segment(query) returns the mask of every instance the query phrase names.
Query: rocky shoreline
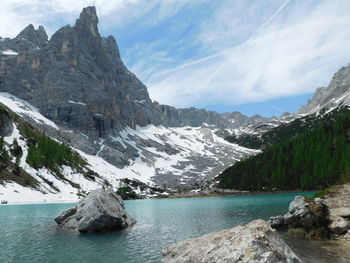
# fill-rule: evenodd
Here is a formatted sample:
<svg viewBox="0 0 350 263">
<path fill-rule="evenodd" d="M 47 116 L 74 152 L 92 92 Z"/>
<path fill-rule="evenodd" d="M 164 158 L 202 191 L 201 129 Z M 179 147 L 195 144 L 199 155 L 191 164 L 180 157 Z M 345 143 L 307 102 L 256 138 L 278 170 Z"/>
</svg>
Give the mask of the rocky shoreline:
<svg viewBox="0 0 350 263">
<path fill-rule="evenodd" d="M 350 241 L 350 183 L 333 187 L 325 191 L 321 197 L 310 198 L 306 198 L 302 196 L 296 196 L 289 206 L 288 212 L 284 215 L 280 216 L 271 217 L 269 221 L 260 220 L 256 220 L 244 226 L 240 226 L 205 235 L 200 237 L 187 240 L 170 245 L 163 250 L 163 263 L 212 262 L 302 262 L 298 257 L 279 235 L 278 230 L 287 230 L 287 236 L 304 242 L 314 248 L 315 244 L 311 244 L 312 240 L 342 240 L 343 246 L 345 240 Z M 321 243 L 316 245 L 323 246 L 321 251 L 327 251 L 327 247 L 328 243 Z M 331 243 L 333 249 L 340 243 Z M 350 247 L 350 242 L 345 243 Z M 316 262 L 308 260 L 304 262 Z"/>
<path fill-rule="evenodd" d="M 297 196 L 291 203 L 288 211 L 285 215 L 272 217 L 270 218 L 269 222 L 272 227 L 279 230 L 287 229 L 290 236 L 305 237 L 312 239 L 321 240 L 333 239 L 350 240 L 350 184 L 336 185 L 325 192 L 323 196 L 314 198 L 306 198 L 302 196 Z"/>
</svg>

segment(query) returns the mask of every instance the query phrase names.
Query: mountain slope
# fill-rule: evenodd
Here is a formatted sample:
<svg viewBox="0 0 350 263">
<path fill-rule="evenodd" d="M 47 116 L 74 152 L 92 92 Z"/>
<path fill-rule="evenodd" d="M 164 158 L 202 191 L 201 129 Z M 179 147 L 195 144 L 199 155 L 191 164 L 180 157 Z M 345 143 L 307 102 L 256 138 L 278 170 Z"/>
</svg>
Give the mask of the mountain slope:
<svg viewBox="0 0 350 263">
<path fill-rule="evenodd" d="M 328 87 L 317 89 L 312 99 L 304 106 L 300 110 L 298 114 L 291 115 L 289 120 L 273 128 L 269 128 L 262 132 L 252 129 L 248 126 L 238 131 L 243 134 L 227 136 L 227 140 L 247 147 L 263 149 L 262 153 L 239 162 L 226 170 L 218 177 L 220 186 L 229 188 L 252 189 L 256 190 L 277 188 L 282 189 L 295 189 L 299 188 L 312 189 L 325 187 L 342 180 L 349 180 L 350 162 L 350 65 L 340 69 L 333 77 Z"/>
<path fill-rule="evenodd" d="M 65 200 L 74 201 L 85 193 L 105 185 L 117 189 L 125 178 L 137 180 L 152 185 L 157 185 L 171 189 L 184 188 L 191 189 L 203 184 L 236 161 L 256 152 L 251 150 L 231 144 L 215 135 L 215 128 L 210 126 L 202 127 L 167 128 L 163 126 L 150 125 L 134 129 L 125 128 L 110 140 L 126 149 L 133 146 L 137 154 L 134 161 L 127 160 L 129 165 L 119 168 L 107 162 L 97 154 L 93 155 L 87 154 L 80 150 L 64 146 L 61 142 L 69 143 L 78 137 L 86 139 L 84 135 L 79 135 L 69 130 L 62 129 L 54 123 L 41 115 L 37 109 L 28 103 L 7 93 L 0 93 L 1 108 L 4 113 L 0 115 L 0 137 L 4 137 L 5 147 L 8 154 L 15 144 L 20 146 L 22 153 L 18 161 L 14 155 L 6 162 L 8 172 L 1 172 L 0 198 L 12 201 L 60 201 Z M 24 176 L 17 177 L 8 175 L 18 166 Z M 100 151 L 109 147 L 104 144 L 104 140 L 100 139 L 95 142 Z"/>
<path fill-rule="evenodd" d="M 318 189 L 327 187 L 342 180 L 349 180 L 350 166 L 350 110 L 347 108 L 339 108 L 319 117 L 319 121 L 314 121 L 312 128 L 307 128 L 294 137 L 281 142 L 276 143 L 266 149 L 261 153 L 236 163 L 231 167 L 220 174 L 218 178 L 220 187 L 247 190 L 260 190 L 283 189 L 287 190 L 304 189 Z"/>
</svg>

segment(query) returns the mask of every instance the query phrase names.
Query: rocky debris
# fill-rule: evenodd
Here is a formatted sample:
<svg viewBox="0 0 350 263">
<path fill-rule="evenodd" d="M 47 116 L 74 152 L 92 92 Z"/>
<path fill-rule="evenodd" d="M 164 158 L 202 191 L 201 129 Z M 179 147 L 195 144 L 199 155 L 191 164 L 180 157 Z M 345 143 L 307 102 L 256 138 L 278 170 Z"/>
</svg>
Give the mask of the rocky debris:
<svg viewBox="0 0 350 263">
<path fill-rule="evenodd" d="M 111 189 L 106 190 L 102 189 L 98 189 L 91 192 L 75 206 L 63 212 L 62 214 L 55 218 L 56 223 L 62 228 L 67 229 L 76 230 L 82 233 L 94 233 L 121 230 L 136 223 L 136 221 L 126 213 L 123 200 Z"/>
<path fill-rule="evenodd" d="M 350 184 L 340 185 L 335 187 L 328 192 L 324 197 L 324 201 L 328 208 L 329 213 L 328 214 L 328 218 L 330 222 L 329 229 L 333 232 L 338 235 L 342 235 L 347 233 L 350 229 Z"/>
<path fill-rule="evenodd" d="M 117 192 L 121 197 L 123 200 L 140 199 L 144 199 L 152 197 L 166 197 L 168 194 L 165 190 L 158 187 L 153 187 L 146 184 L 138 180 L 125 178 L 120 180 L 120 184 L 121 184 L 117 191 Z"/>
<path fill-rule="evenodd" d="M 280 237 L 276 231 L 272 229 L 264 220 L 256 220 L 244 226 L 238 226 L 230 229 L 208 234 L 201 237 L 191 239 L 170 245 L 163 250 L 164 257 L 162 263 L 194 263 L 198 262 L 205 263 L 237 262 L 258 263 L 267 262 L 271 263 L 278 262 L 301 262 L 299 258 L 293 252 Z"/>
</svg>

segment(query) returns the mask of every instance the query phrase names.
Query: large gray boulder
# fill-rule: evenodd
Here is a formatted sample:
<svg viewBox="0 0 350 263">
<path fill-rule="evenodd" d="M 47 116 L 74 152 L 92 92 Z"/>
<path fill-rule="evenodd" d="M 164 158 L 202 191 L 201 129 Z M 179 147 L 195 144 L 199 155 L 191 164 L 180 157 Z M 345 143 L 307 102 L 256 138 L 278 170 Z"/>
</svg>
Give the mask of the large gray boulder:
<svg viewBox="0 0 350 263">
<path fill-rule="evenodd" d="M 260 263 L 266 263 L 285 262 L 292 263 L 301 261 L 280 237 L 277 232 L 270 227 L 264 220 L 256 220 L 244 226 L 238 226 L 234 228 L 213 233 L 208 234 L 198 238 L 194 238 L 170 245 L 163 250 L 164 257 L 162 263 L 210 263 L 214 262 L 219 263 L 223 262 Z"/>
<path fill-rule="evenodd" d="M 292 202 L 290 203 L 288 211 L 285 215 L 272 217 L 270 218 L 269 223 L 272 227 L 279 230 L 286 228 L 303 228 L 309 230 L 324 227 L 326 227 L 328 223 L 326 216 L 327 212 L 327 208 L 325 204 L 323 199 L 319 198 L 312 200 L 307 200 L 302 196 L 296 196 Z"/>
<path fill-rule="evenodd" d="M 124 229 L 136 223 L 136 221 L 126 213 L 123 200 L 111 189 L 106 190 L 101 189 L 93 191 L 85 198 L 80 201 L 76 206 L 65 211 L 59 216 L 54 219 L 61 228 L 76 230 L 82 233 L 92 233 L 114 231 Z"/>
</svg>

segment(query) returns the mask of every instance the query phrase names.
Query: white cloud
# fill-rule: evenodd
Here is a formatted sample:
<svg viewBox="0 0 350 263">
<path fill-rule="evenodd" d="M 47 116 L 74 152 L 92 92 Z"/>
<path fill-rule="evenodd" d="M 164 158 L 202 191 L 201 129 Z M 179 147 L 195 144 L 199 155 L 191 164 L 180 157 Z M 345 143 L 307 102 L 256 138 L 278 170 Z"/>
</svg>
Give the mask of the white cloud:
<svg viewBox="0 0 350 263">
<path fill-rule="evenodd" d="M 148 80 L 151 97 L 163 103 L 179 106 L 222 104 L 223 105 L 235 105 L 250 102 L 262 101 L 275 98 L 311 92 L 319 86 L 328 84 L 333 73 L 341 66 L 350 63 L 350 27 L 350 16 L 348 12 L 350 8 L 350 1 L 325 1 L 302 11 L 300 5 L 290 6 L 266 28 L 251 40 L 229 50 L 199 61 L 191 63 L 169 72 L 157 74 Z"/>
<path fill-rule="evenodd" d="M 125 26 L 129 23 L 143 17 L 145 18 L 140 26 L 147 26 L 157 23 L 178 12 L 187 5 L 192 5 L 200 2 L 191 0 L 111 0 L 33 0 L 1 0 L 0 7 L 0 36 L 13 37 L 17 35 L 24 27 L 31 23 L 35 25 L 41 24 L 46 26 L 49 33 L 51 34 L 58 28 L 57 21 L 72 24 L 78 16 L 84 6 L 95 5 L 97 9 L 100 20 L 100 26 L 105 28 Z M 149 13 L 152 12 L 152 16 L 144 16 Z"/>
</svg>

